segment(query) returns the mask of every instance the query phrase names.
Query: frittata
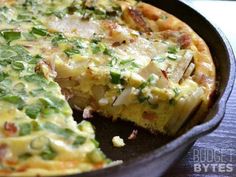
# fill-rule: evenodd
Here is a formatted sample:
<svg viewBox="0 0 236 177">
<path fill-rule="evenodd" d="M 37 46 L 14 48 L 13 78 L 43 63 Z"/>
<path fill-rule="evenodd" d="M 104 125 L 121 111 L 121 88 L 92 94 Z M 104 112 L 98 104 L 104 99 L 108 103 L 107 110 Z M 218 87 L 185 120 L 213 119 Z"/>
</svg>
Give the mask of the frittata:
<svg viewBox="0 0 236 177">
<path fill-rule="evenodd" d="M 191 125 L 198 123 L 209 107 L 211 96 L 215 89 L 215 67 L 207 45 L 193 30 L 181 21 L 164 11 L 145 3 L 132 0 L 0 0 L 0 176 L 25 176 L 70 174 L 88 171 L 108 166 L 111 162 L 102 152 L 99 148 L 99 144 L 95 139 L 95 133 L 91 124 L 85 120 L 77 124 L 72 117 L 72 108 L 84 110 L 84 119 L 91 117 L 92 112 L 96 112 L 104 116 L 114 119 L 118 118 L 132 122 L 153 132 L 159 132 L 169 135 L 175 135 L 191 117 Z"/>
</svg>

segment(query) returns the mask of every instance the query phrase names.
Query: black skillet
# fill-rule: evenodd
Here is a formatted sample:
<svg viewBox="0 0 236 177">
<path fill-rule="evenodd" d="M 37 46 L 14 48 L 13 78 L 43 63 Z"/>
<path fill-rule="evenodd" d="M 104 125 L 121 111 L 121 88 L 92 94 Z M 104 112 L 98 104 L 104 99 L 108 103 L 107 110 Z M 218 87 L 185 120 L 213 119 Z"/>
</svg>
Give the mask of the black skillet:
<svg viewBox="0 0 236 177">
<path fill-rule="evenodd" d="M 209 47 L 211 52 L 217 69 L 218 91 L 215 101 L 213 105 L 205 119 L 205 123 L 196 126 L 178 138 L 173 139 L 160 135 L 154 135 L 140 128 L 135 127 L 132 123 L 118 121 L 114 123 L 109 119 L 98 117 L 90 121 L 96 126 L 96 137 L 100 144 L 101 148 L 110 159 L 115 160 L 124 160 L 123 164 L 96 171 L 80 174 L 70 175 L 70 177 L 122 177 L 155 177 L 160 176 L 177 160 L 189 149 L 198 138 L 211 132 L 218 126 L 224 116 L 226 104 L 234 83 L 235 69 L 234 56 L 230 44 L 220 30 L 214 26 L 200 14 L 182 2 L 175 0 L 147 0 L 145 1 L 164 10 L 174 15 L 188 24 L 205 40 Z M 118 135 L 125 139 L 126 145 L 124 148 L 114 148 L 111 143 L 111 138 L 116 135 Z M 132 141 L 127 139 L 127 138 L 133 129 L 138 129 L 138 138 Z M 78 112 L 74 112 L 74 117 L 81 117 Z"/>
</svg>

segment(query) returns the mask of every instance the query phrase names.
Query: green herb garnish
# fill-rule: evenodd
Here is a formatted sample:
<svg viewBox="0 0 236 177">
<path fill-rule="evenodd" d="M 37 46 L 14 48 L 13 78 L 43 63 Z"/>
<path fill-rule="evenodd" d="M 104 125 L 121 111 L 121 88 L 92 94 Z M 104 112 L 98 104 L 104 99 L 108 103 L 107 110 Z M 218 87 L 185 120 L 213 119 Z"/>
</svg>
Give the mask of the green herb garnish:
<svg viewBox="0 0 236 177">
<path fill-rule="evenodd" d="M 19 94 L 23 94 L 22 95 L 26 94 L 25 85 L 25 84 L 20 82 L 20 83 L 15 84 L 13 88 L 13 91 Z"/>
<path fill-rule="evenodd" d="M 51 41 L 54 46 L 57 46 L 59 42 L 63 41 L 67 41 L 66 37 L 61 33 L 56 33 L 52 40 L 53 41 Z"/>
<path fill-rule="evenodd" d="M 180 94 L 180 90 L 178 88 L 174 88 L 173 90 L 175 94 L 175 98 L 176 97 Z"/>
<path fill-rule="evenodd" d="M 1 33 L 5 40 L 9 43 L 13 41 L 21 38 L 21 32 L 9 31 L 2 31 Z"/>
<path fill-rule="evenodd" d="M 12 68 L 17 71 L 21 71 L 24 70 L 25 67 L 23 62 L 19 61 L 13 61 L 11 64 Z"/>
<path fill-rule="evenodd" d="M 76 54 L 80 54 L 80 51 L 76 49 L 67 49 L 69 50 L 65 50 L 64 53 L 69 57 L 70 57 Z"/>
<path fill-rule="evenodd" d="M 15 95 L 7 95 L 1 98 L 2 99 L 7 102 L 17 105 L 18 109 L 22 109 L 23 104 L 24 106 L 24 101 L 22 97 Z"/>
<path fill-rule="evenodd" d="M 19 136 L 23 136 L 28 135 L 31 133 L 32 129 L 31 124 L 29 123 L 22 123 L 24 124 L 20 124 L 19 127 L 20 127 Z"/>
<path fill-rule="evenodd" d="M 121 82 L 121 75 L 120 71 L 118 71 L 112 70 L 111 72 L 110 70 L 111 82 L 114 84 L 120 84 Z"/>
<path fill-rule="evenodd" d="M 0 72 L 0 82 L 4 80 L 6 80 L 4 79 L 10 75 L 4 72 Z"/>
<path fill-rule="evenodd" d="M 48 35 L 48 31 L 46 29 L 35 27 L 33 27 L 31 31 L 31 33 L 41 36 L 45 36 Z"/>
<path fill-rule="evenodd" d="M 71 129 L 65 128 L 67 129 L 64 129 L 53 123 L 49 122 L 45 122 L 44 126 L 43 127 L 48 130 L 54 133 L 62 136 L 66 138 L 68 138 L 74 134 L 74 133 Z"/>
<path fill-rule="evenodd" d="M 24 76 L 24 79 L 28 82 L 32 82 L 40 84 L 46 84 L 47 82 L 46 78 L 43 76 L 39 74 L 30 74 L 32 75 L 28 75 Z"/>
<path fill-rule="evenodd" d="M 171 46 L 169 47 L 168 48 L 168 53 L 175 54 L 179 51 L 179 47 L 175 46 Z"/>
<path fill-rule="evenodd" d="M 36 64 L 43 59 L 42 56 L 38 55 L 37 55 L 33 57 L 32 58 L 29 62 L 31 64 Z"/>
<path fill-rule="evenodd" d="M 86 140 L 86 138 L 82 136 L 78 135 L 73 143 L 74 146 L 76 146 L 84 144 Z"/>
<path fill-rule="evenodd" d="M 51 146 L 48 146 L 47 148 L 40 153 L 41 158 L 44 160 L 50 160 L 54 159 L 57 155 L 57 152 L 54 150 L 53 149 Z"/>
<path fill-rule="evenodd" d="M 40 114 L 42 107 L 40 104 L 33 104 L 35 105 L 30 105 L 26 107 L 25 111 L 26 115 L 33 119 L 36 119 L 39 114 Z"/>
<path fill-rule="evenodd" d="M 25 32 L 23 33 L 22 34 L 22 35 L 26 40 L 31 41 L 35 40 L 37 38 L 34 36 L 35 35 L 31 33 L 33 32 Z"/>
<path fill-rule="evenodd" d="M 106 48 L 104 44 L 100 43 L 96 44 L 97 43 L 91 43 L 91 46 L 93 54 L 102 53 L 104 52 Z"/>
</svg>

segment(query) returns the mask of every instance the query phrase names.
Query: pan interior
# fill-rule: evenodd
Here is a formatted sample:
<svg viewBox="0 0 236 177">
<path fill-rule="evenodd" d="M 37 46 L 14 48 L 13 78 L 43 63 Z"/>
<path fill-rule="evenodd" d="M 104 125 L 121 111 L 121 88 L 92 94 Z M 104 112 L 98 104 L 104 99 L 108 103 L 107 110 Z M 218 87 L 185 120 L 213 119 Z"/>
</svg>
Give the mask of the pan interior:
<svg viewBox="0 0 236 177">
<path fill-rule="evenodd" d="M 96 133 L 96 139 L 100 144 L 102 150 L 107 156 L 109 158 L 113 160 L 121 160 L 126 161 L 132 159 L 136 157 L 154 150 L 170 142 L 173 138 L 160 134 L 154 134 L 142 128 L 136 126 L 132 123 L 120 120 L 112 121 L 112 119 L 103 117 L 95 114 L 93 118 L 87 120 L 94 125 Z M 124 139 L 126 145 L 121 148 L 114 147 L 112 143 L 112 138 L 115 136 L 119 136 Z M 79 122 L 82 120 L 82 115 L 80 111 L 73 110 L 74 114 L 75 120 Z M 133 130 L 139 130 L 136 138 L 132 140 L 128 139 L 129 135 L 131 134 Z"/>
</svg>

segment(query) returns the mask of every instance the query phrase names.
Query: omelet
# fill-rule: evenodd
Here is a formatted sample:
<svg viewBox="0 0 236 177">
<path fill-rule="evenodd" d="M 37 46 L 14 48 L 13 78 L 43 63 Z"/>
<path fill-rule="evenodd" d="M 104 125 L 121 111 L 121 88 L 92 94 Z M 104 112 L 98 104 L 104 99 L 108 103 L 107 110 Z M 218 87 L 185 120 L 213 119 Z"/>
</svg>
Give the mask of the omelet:
<svg viewBox="0 0 236 177">
<path fill-rule="evenodd" d="M 72 109 L 79 109 L 84 111 L 83 118 L 91 118 L 92 111 L 115 120 L 119 118 L 126 121 L 130 121 L 153 132 L 158 132 L 172 136 L 176 135 L 188 120 L 192 126 L 199 122 L 210 106 L 211 95 L 215 89 L 215 67 L 207 45 L 193 30 L 180 20 L 164 11 L 142 2 L 129 0 L 0 0 L 0 163 L 0 176 L 11 176 L 62 175 L 84 172 L 106 167 L 112 163 L 99 148 L 99 144 L 95 139 L 95 132 L 91 123 L 85 120 L 78 124 L 72 117 Z"/>
</svg>

